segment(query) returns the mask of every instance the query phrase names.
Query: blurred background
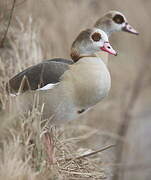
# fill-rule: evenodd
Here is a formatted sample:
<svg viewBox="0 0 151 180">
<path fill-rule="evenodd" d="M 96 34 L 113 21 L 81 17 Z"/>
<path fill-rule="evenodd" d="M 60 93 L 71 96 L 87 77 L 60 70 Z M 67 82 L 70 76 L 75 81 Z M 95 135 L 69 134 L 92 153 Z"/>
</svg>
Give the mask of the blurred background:
<svg viewBox="0 0 151 180">
<path fill-rule="evenodd" d="M 119 0 L 46 0 L 25 0 L 21 1 L 17 0 L 12 19 L 5 43 L 0 49 L 0 86 L 1 98 L 4 102 L 3 92 L 5 83 L 13 76 L 27 67 L 38 63 L 44 60 L 56 57 L 70 58 L 70 48 L 71 44 L 80 31 L 86 28 L 92 27 L 96 21 L 100 17 L 110 10 L 117 10 L 121 12 L 127 17 L 128 21 L 141 35 L 137 36 L 122 32 L 113 34 L 110 40 L 112 45 L 119 53 L 118 57 L 109 56 L 109 65 L 112 81 L 112 87 L 108 97 L 106 98 L 78 120 L 70 123 L 74 126 L 78 128 L 78 124 L 82 124 L 93 129 L 97 129 L 97 133 L 92 134 L 90 138 L 82 144 L 85 148 L 97 148 L 101 146 L 117 143 L 117 139 L 121 138 L 125 143 L 122 149 L 122 155 L 121 166 L 123 171 L 117 179 L 127 180 L 150 180 L 151 178 L 151 117 L 151 35 L 150 30 L 151 26 L 150 22 L 151 16 L 151 0 L 127 0 L 123 1 Z M 9 0 L 0 0 L 0 39 L 2 39 L 7 25 L 13 1 Z M 103 160 L 111 164 L 118 159 L 117 157 L 116 148 L 104 153 Z M 108 179 L 115 179 L 114 175 L 109 175 Z"/>
</svg>

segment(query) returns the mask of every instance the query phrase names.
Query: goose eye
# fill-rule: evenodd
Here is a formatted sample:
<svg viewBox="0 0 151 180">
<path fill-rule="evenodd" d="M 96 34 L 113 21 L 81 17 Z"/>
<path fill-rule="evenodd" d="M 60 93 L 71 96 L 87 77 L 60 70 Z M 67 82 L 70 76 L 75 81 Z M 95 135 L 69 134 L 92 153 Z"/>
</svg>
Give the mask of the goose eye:
<svg viewBox="0 0 151 180">
<path fill-rule="evenodd" d="M 93 41 L 100 41 L 101 37 L 101 34 L 96 32 L 94 33 L 93 33 L 91 37 Z"/>
<path fill-rule="evenodd" d="M 125 20 L 124 20 L 123 16 L 119 15 L 115 15 L 113 18 L 113 21 L 118 24 L 122 24 Z"/>
</svg>

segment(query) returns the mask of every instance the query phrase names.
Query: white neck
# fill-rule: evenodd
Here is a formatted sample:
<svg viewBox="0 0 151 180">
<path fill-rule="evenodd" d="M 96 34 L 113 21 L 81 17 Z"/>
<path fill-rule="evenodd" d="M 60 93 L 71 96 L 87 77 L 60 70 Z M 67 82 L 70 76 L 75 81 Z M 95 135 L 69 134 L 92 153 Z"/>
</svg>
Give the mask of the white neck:
<svg viewBox="0 0 151 180">
<path fill-rule="evenodd" d="M 108 63 L 108 53 L 107 53 L 103 51 L 101 52 L 96 53 L 96 56 L 100 58 L 101 60 L 102 58 L 102 60 L 104 63 L 104 65 L 105 63 L 107 67 Z"/>
<path fill-rule="evenodd" d="M 101 63 L 102 65 L 102 63 L 105 64 L 101 57 L 99 56 L 86 56 L 81 58 L 80 58 L 77 63 L 86 63 L 99 64 Z"/>
</svg>

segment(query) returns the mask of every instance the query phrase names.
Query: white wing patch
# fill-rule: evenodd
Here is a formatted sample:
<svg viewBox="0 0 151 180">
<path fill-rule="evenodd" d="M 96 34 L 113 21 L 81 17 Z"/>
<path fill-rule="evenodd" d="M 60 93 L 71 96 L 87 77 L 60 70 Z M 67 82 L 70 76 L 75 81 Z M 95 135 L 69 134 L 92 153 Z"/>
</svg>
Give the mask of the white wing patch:
<svg viewBox="0 0 151 180">
<path fill-rule="evenodd" d="M 12 94 L 11 92 L 10 96 L 13 97 L 15 97 L 19 94 Z"/>
<path fill-rule="evenodd" d="M 53 84 L 51 83 L 49 84 L 48 84 L 41 88 L 37 89 L 37 91 L 44 90 L 48 90 L 54 88 L 58 83 Z"/>
<path fill-rule="evenodd" d="M 10 93 L 11 98 L 12 97 L 15 97 L 21 94 L 19 93 L 13 93 L 15 94 Z"/>
</svg>

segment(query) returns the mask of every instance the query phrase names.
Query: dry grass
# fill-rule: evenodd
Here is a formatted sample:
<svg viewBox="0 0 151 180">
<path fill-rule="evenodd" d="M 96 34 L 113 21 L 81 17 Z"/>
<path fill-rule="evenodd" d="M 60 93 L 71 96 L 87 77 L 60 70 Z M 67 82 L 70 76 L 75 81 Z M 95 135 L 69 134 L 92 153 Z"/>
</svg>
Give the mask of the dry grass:
<svg viewBox="0 0 151 180">
<path fill-rule="evenodd" d="M 15 118 L 3 118 L 8 112 L 0 114 L 0 179 L 16 180 L 27 179 L 31 180 L 44 179 L 112 179 L 112 170 L 111 165 L 114 159 L 114 150 L 110 150 L 80 159 L 74 159 L 76 157 L 89 152 L 113 143 L 117 137 L 117 129 L 120 122 L 124 119 L 121 115 L 130 99 L 135 80 L 138 74 L 138 70 L 150 56 L 148 53 L 150 46 L 150 31 L 145 27 L 151 27 L 148 23 L 150 20 L 150 9 L 151 3 L 147 1 L 136 0 L 132 1 L 128 0 L 123 5 L 123 1 L 117 0 L 104 1 L 102 0 L 83 0 L 79 1 L 67 0 L 47 0 L 43 1 L 39 0 L 31 0 L 19 5 L 15 10 L 10 28 L 3 48 L 0 49 L 0 97 L 1 101 L 0 108 L 4 110 L 7 109 L 7 105 L 9 98 L 5 92 L 5 84 L 10 77 L 28 67 L 39 62 L 44 59 L 48 59 L 54 57 L 69 57 L 69 51 L 71 43 L 80 30 L 91 26 L 102 14 L 111 9 L 117 9 L 123 12 L 129 20 L 140 32 L 140 36 L 136 38 L 131 35 L 122 33 L 113 37 L 112 40 L 114 48 L 119 50 L 119 56 L 115 59 L 113 56 L 109 66 L 111 68 L 112 82 L 112 87 L 110 95 L 106 100 L 75 122 L 72 122 L 58 129 L 53 130 L 55 146 L 55 155 L 56 163 L 52 166 L 48 166 L 46 153 L 42 138 L 43 130 L 40 125 L 40 113 L 35 110 L 26 117 L 23 116 Z M 126 139 L 125 156 L 125 162 L 132 163 L 135 165 L 137 159 L 144 163 L 150 158 L 150 144 L 147 140 L 146 136 L 150 135 L 149 131 L 151 114 L 148 113 L 151 105 L 150 94 L 151 83 L 150 79 L 150 66 L 147 67 L 142 90 L 136 104 L 131 113 L 133 121 L 132 125 Z M 8 0 L 6 4 L 2 0 L 0 6 L 1 11 L 0 20 L 0 38 L 2 39 L 9 17 L 12 1 Z M 124 179 L 136 180 L 150 179 L 150 172 L 138 170 L 134 172 L 127 172 Z M 134 13 L 134 6 L 136 3 L 139 12 Z"/>
<path fill-rule="evenodd" d="M 44 129 L 41 129 L 41 114 L 35 110 L 26 117 L 22 116 L 17 118 L 12 118 L 9 120 L 4 118 L 0 120 L 6 121 L 3 128 L 0 132 L 0 150 L 0 179 L 15 179 L 42 179 L 40 178 L 49 179 L 80 179 L 85 178 L 102 179 L 106 178 L 107 171 L 105 170 L 107 166 L 102 162 L 101 157 L 103 154 L 103 152 L 92 156 L 82 157 L 78 157 L 84 154 L 88 154 L 93 149 L 81 148 L 76 143 L 88 140 L 92 135 L 97 133 L 97 130 L 94 130 L 85 126 L 78 126 L 78 130 L 76 130 L 75 126 L 69 125 L 63 128 L 57 129 L 53 129 L 54 155 L 55 161 L 53 165 L 49 164 L 44 142 L 43 139 Z M 52 134 L 52 132 L 49 133 Z"/>
</svg>

